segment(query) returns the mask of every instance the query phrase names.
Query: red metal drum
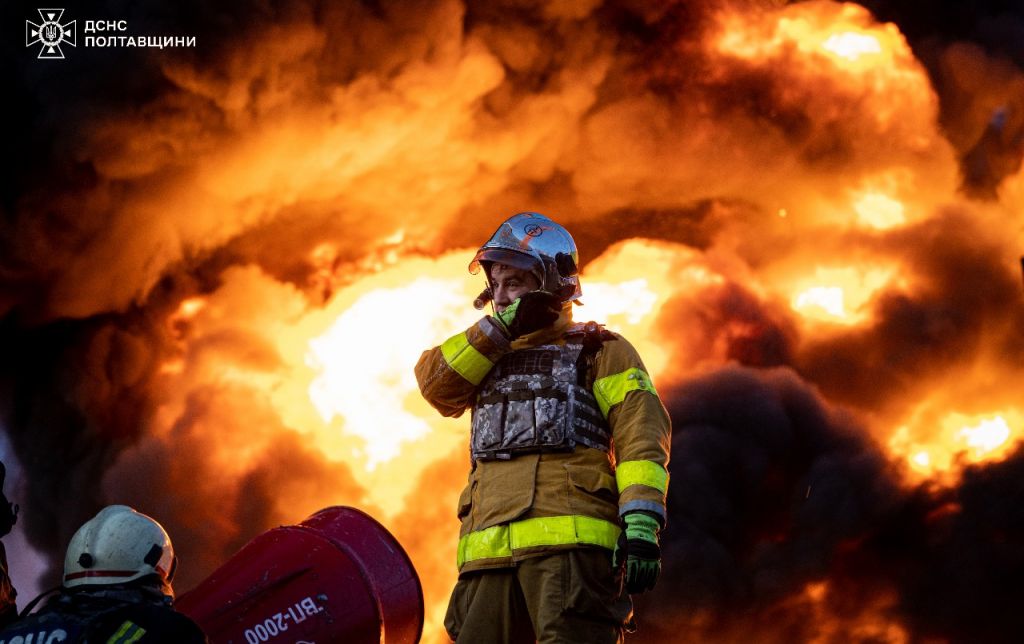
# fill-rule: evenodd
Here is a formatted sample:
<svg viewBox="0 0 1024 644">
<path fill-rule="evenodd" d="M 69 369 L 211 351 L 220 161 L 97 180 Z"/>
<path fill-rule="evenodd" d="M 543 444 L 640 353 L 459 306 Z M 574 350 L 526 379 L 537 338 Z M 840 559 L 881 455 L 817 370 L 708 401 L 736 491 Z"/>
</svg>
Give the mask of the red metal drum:
<svg viewBox="0 0 1024 644">
<path fill-rule="evenodd" d="M 256 537 L 202 583 L 178 599 L 175 607 L 192 618 L 204 629 L 212 644 L 326 644 L 335 642 L 404 644 L 418 642 L 422 633 L 424 613 L 422 589 L 411 561 L 396 539 L 378 522 L 360 510 L 339 506 L 323 509 L 297 525 L 277 527 Z"/>
</svg>

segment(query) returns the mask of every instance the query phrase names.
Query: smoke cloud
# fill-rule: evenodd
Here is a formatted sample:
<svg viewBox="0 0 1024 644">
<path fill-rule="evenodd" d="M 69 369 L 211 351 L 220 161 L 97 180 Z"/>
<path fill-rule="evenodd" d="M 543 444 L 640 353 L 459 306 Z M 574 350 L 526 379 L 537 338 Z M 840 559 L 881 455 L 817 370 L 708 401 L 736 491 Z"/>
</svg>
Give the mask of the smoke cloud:
<svg viewBox="0 0 1024 644">
<path fill-rule="evenodd" d="M 1013 539 L 1018 512 L 1005 504 L 1019 498 L 1020 451 L 996 466 L 968 468 L 959 489 L 940 491 L 930 487 L 904 488 L 900 473 L 850 416 L 832 407 L 789 369 L 757 370 L 735 366 L 691 379 L 664 394 L 675 426 L 669 497 L 670 519 L 663 541 L 665 567 L 659 591 L 638 601 L 644 641 L 739 641 L 756 636 L 759 641 L 818 641 L 838 636 L 859 641 L 901 641 L 909 632 L 946 641 L 1010 641 L 1023 624 L 1011 597 L 1019 596 L 1006 574 L 1020 563 L 1020 541 Z"/>
</svg>

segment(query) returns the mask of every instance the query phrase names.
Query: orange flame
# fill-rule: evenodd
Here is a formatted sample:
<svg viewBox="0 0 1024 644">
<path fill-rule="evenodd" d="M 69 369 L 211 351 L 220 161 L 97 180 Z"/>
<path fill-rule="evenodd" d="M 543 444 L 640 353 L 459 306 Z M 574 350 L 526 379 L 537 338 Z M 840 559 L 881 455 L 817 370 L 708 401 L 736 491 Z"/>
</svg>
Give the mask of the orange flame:
<svg viewBox="0 0 1024 644">
<path fill-rule="evenodd" d="M 1005 458 L 1015 445 L 1024 438 L 1024 413 L 1014 408 L 981 414 L 946 413 L 938 422 L 938 432 L 930 433 L 919 427 L 915 428 L 905 425 L 898 428 L 889 440 L 889 448 L 898 456 L 902 456 L 914 476 L 919 480 L 929 478 L 948 484 L 956 483 L 960 471 L 965 465 L 996 461 Z"/>
</svg>

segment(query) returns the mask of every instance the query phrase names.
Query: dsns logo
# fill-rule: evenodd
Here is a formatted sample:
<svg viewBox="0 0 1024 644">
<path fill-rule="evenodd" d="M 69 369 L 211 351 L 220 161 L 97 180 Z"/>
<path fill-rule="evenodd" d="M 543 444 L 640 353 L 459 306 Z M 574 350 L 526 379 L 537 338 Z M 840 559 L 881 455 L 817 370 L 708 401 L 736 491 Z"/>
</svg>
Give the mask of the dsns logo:
<svg viewBox="0 0 1024 644">
<path fill-rule="evenodd" d="M 26 46 L 40 44 L 39 59 L 64 59 L 65 57 L 61 48 L 61 44 L 65 43 L 76 47 L 76 21 L 72 20 L 62 25 L 61 18 L 65 9 L 37 9 L 43 22 L 40 25 L 26 19 Z"/>
</svg>

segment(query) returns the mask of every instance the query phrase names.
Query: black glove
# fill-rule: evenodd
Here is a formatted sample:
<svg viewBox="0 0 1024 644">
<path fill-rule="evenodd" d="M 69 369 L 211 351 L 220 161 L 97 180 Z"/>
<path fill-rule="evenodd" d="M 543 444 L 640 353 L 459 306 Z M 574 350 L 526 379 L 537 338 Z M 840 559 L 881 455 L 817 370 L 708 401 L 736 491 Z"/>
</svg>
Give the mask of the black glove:
<svg viewBox="0 0 1024 644">
<path fill-rule="evenodd" d="M 6 474 L 6 469 L 2 462 L 0 462 L 0 537 L 7 535 L 16 523 L 19 508 L 17 504 L 10 503 L 2 491 L 3 485 Z"/>
<path fill-rule="evenodd" d="M 512 339 L 531 333 L 554 323 L 561 312 L 561 301 L 554 295 L 545 291 L 531 291 L 523 295 L 512 303 L 501 312 L 497 314 L 496 318 L 505 329 Z"/>
</svg>

